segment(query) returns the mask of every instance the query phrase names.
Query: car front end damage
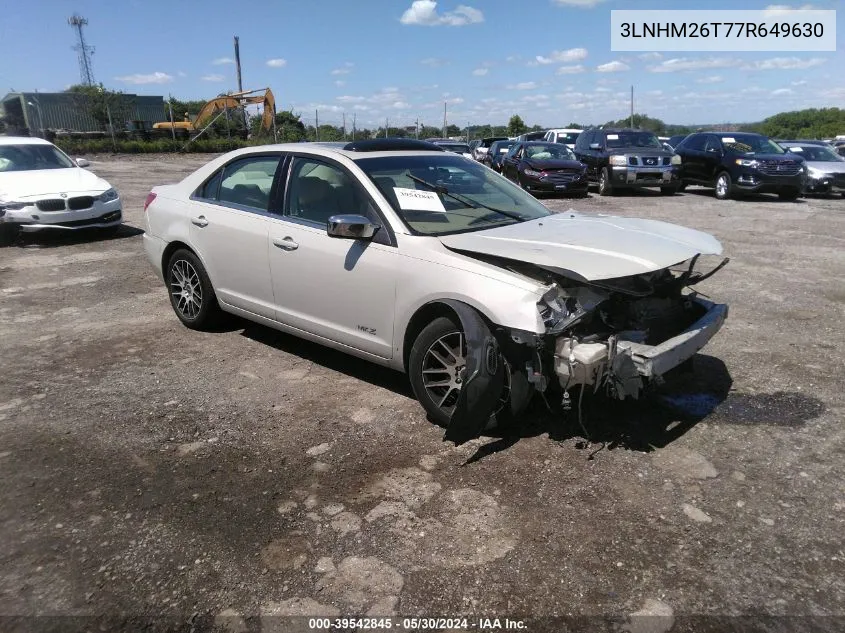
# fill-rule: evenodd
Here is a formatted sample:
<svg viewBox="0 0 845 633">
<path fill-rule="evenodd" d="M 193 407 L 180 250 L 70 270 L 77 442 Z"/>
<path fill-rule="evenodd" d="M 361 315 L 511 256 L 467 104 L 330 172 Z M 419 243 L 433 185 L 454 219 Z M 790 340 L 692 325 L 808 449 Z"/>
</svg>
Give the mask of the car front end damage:
<svg viewBox="0 0 845 633">
<path fill-rule="evenodd" d="M 708 273 L 694 271 L 699 256 L 695 256 L 681 268 L 673 267 L 629 277 L 596 281 L 577 281 L 541 268 L 519 266 L 520 271 L 546 283 L 547 290 L 537 303 L 537 311 L 545 329 L 542 333 L 509 329 L 487 322 L 466 305 L 455 310 L 467 335 L 468 351 L 464 388 L 444 438 L 459 444 L 478 436 L 493 415 L 505 371 L 510 372 L 511 399 L 509 410 L 520 412 L 535 391 L 544 394 L 556 384 L 566 404 L 573 389 L 617 399 L 638 399 L 649 385 L 661 383 L 664 375 L 691 358 L 719 331 L 728 315 L 728 306 L 703 299 L 691 287 L 709 277 L 728 263 L 727 258 Z"/>
</svg>

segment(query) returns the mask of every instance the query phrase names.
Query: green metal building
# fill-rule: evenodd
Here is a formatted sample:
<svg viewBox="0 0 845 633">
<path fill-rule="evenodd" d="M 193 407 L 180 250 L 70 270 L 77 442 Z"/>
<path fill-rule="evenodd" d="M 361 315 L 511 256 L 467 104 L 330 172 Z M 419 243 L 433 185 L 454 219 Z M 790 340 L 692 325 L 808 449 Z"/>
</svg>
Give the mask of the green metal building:
<svg viewBox="0 0 845 633">
<path fill-rule="evenodd" d="M 28 128 L 32 134 L 37 134 L 39 130 L 86 132 L 100 131 L 104 128 L 95 121 L 86 110 L 84 100 L 72 93 L 56 93 L 14 92 L 6 95 L 0 102 L 0 116 L 4 118 L 9 130 Z M 150 126 L 154 123 L 167 120 L 164 100 L 163 96 L 152 96 L 129 94 L 122 94 L 120 102 L 112 113 L 112 124 L 116 130 L 125 129 L 127 121 L 143 121 Z"/>
</svg>

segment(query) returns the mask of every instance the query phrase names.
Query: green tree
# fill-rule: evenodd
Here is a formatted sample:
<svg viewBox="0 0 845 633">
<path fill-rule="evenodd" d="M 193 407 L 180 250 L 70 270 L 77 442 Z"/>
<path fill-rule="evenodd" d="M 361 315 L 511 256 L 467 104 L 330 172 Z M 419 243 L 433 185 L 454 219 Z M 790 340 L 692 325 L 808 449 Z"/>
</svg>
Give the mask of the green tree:
<svg viewBox="0 0 845 633">
<path fill-rule="evenodd" d="M 114 128 L 122 129 L 130 116 L 134 105 L 133 100 L 120 91 L 107 90 L 102 83 L 97 85 L 74 85 L 67 89 L 66 93 L 71 93 L 77 106 L 91 116 L 101 129 L 107 129 L 110 117 Z"/>
<path fill-rule="evenodd" d="M 527 131 L 528 127 L 523 120 L 518 114 L 514 114 L 510 119 L 507 126 L 507 136 L 519 136 Z"/>
<path fill-rule="evenodd" d="M 835 108 L 825 108 L 819 109 L 814 108 L 797 111 L 785 112 L 770 117 L 759 123 L 743 126 L 747 131 L 755 131 L 774 138 L 829 138 L 845 132 L 845 109 Z"/>
<path fill-rule="evenodd" d="M 275 120 L 277 135 L 280 142 L 299 142 L 307 139 L 307 132 L 305 124 L 301 120 L 301 114 L 290 111 L 283 110 L 276 113 Z"/>
</svg>

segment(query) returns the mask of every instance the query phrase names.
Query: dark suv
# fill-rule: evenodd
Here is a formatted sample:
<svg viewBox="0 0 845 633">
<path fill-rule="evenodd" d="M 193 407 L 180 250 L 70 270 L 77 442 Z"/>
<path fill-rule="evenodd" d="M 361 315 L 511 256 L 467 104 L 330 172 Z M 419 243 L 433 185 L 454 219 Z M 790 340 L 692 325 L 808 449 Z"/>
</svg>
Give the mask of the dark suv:
<svg viewBox="0 0 845 633">
<path fill-rule="evenodd" d="M 768 138 L 759 134 L 732 132 L 704 132 L 691 134 L 674 149 L 681 158 L 681 187 L 692 184 L 715 188 L 715 197 L 721 200 L 730 198 L 742 193 L 777 193 L 782 200 L 796 200 L 803 189 L 805 176 L 804 159 L 799 156 L 789 153 Z"/>
<path fill-rule="evenodd" d="M 659 187 L 662 194 L 671 195 L 677 191 L 678 183 L 676 164 L 678 160 L 671 151 L 666 150 L 655 134 L 649 131 L 630 129 L 587 129 L 578 136 L 574 151 L 576 158 L 587 166 L 587 174 L 591 183 L 597 183 L 600 195 L 612 195 L 615 191 L 628 188 Z"/>
</svg>

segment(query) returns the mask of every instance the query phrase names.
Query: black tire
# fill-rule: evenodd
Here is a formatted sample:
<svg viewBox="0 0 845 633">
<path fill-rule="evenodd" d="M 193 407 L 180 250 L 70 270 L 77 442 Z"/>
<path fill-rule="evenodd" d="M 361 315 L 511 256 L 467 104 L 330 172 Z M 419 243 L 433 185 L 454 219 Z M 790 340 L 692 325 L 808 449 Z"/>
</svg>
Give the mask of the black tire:
<svg viewBox="0 0 845 633">
<path fill-rule="evenodd" d="M 172 307 L 177 316 L 186 327 L 197 330 L 208 330 L 218 324 L 222 315 L 213 287 L 199 258 L 192 252 L 186 249 L 177 249 L 170 258 L 164 276 Z M 177 292 L 180 288 L 187 293 L 181 295 Z"/>
<path fill-rule="evenodd" d="M 661 195 L 668 196 L 673 196 L 678 192 L 678 187 L 674 185 L 670 186 L 664 186 L 660 188 Z"/>
<path fill-rule="evenodd" d="M 726 200 L 732 198 L 732 181 L 728 172 L 724 171 L 718 174 L 716 178 L 715 189 L 715 197 L 720 200 Z M 720 186 L 720 180 L 725 179 L 725 187 Z"/>
<path fill-rule="evenodd" d="M 792 188 L 793 189 L 783 189 L 778 192 L 778 196 L 780 200 L 787 201 L 793 201 L 797 200 L 800 195 L 800 190 Z"/>
<path fill-rule="evenodd" d="M 426 326 L 419 334 L 414 342 L 409 355 L 408 370 L 409 378 L 414 394 L 432 421 L 444 428 L 448 426 L 451 418 L 451 411 L 441 408 L 439 403 L 433 400 L 425 386 L 423 379 L 427 353 L 438 340 L 463 333 L 460 324 L 451 318 L 445 317 L 438 317 Z M 510 403 L 509 396 L 510 380 L 507 380 L 507 391 L 503 390 L 501 404 L 490 420 L 498 426 L 505 424 L 513 418 L 510 411 L 504 411 Z M 456 390 L 451 399 L 445 401 L 451 406 L 456 402 L 459 394 Z M 439 395 L 449 395 L 445 388 Z"/>
<path fill-rule="evenodd" d="M 0 223 L 0 246 L 11 246 L 16 242 L 20 234 L 20 229 L 18 225 L 13 223 Z"/>
<path fill-rule="evenodd" d="M 599 177 L 598 190 L 599 195 L 604 196 L 610 196 L 614 195 L 614 189 L 611 181 L 611 177 L 608 168 L 606 167 L 602 169 Z"/>
<path fill-rule="evenodd" d="M 677 187 L 676 191 L 679 193 L 683 192 L 686 189 L 687 185 L 686 183 L 682 182 L 680 182 Z"/>
</svg>

